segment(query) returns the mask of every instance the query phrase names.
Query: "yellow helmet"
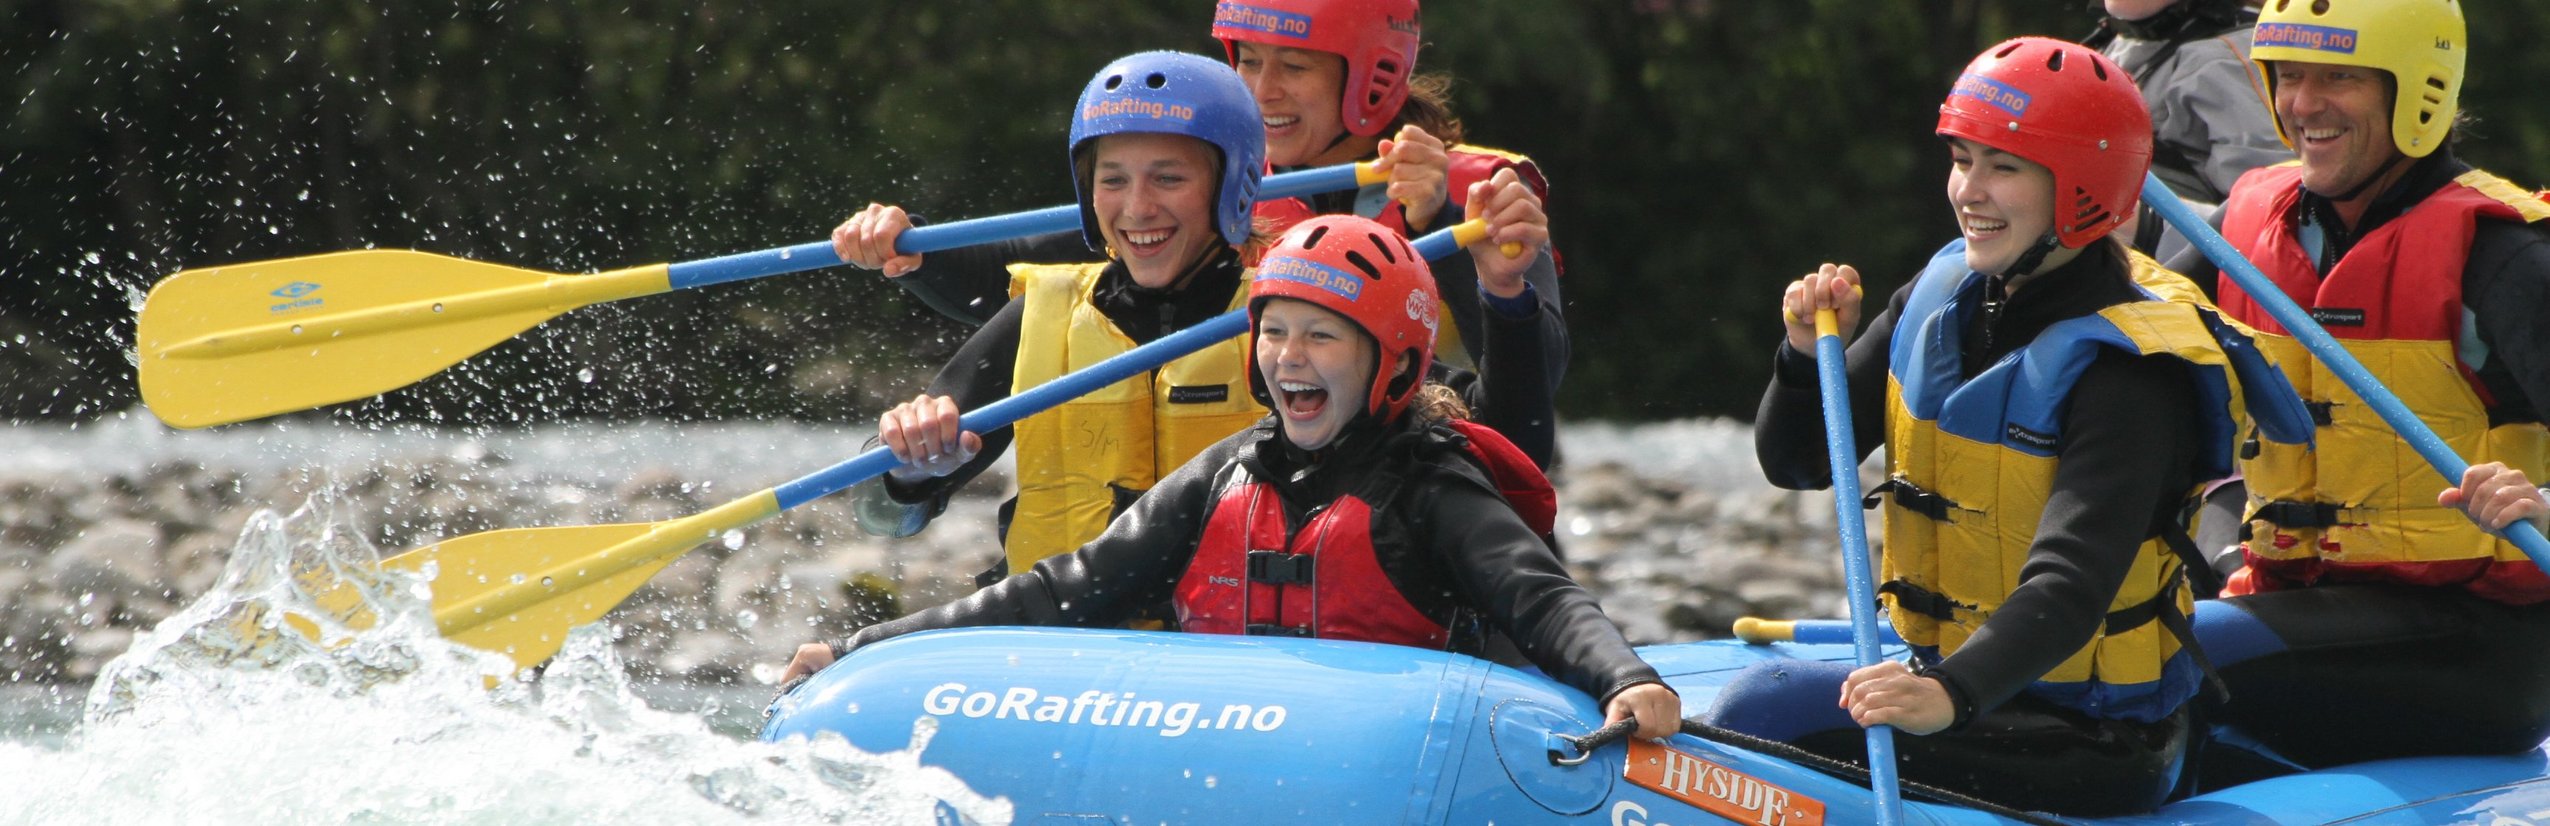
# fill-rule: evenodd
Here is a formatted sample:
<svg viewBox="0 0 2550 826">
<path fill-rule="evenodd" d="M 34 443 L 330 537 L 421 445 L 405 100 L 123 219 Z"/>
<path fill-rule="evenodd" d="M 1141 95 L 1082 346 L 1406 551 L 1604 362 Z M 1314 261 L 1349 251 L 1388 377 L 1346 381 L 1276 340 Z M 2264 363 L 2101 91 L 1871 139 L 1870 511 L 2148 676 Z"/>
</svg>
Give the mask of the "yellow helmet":
<svg viewBox="0 0 2550 826">
<path fill-rule="evenodd" d="M 2441 145 L 2457 114 L 2468 46 L 2465 21 L 2458 0 L 2266 0 L 2253 37 L 2251 60 L 2271 94 L 2274 82 L 2273 61 L 2292 61 L 2358 66 L 2389 71 L 2397 87 L 2391 121 L 2395 146 L 2409 158 L 2425 157 Z M 2270 107 L 2280 136 L 2285 132 L 2280 116 Z"/>
</svg>

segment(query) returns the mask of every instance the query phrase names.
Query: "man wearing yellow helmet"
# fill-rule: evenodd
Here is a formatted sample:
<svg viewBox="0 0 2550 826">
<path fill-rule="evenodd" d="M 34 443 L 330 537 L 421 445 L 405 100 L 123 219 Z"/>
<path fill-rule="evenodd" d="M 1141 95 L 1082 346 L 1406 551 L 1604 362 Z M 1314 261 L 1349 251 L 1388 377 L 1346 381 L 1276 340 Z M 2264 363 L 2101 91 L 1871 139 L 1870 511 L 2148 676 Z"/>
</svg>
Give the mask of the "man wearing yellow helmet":
<svg viewBox="0 0 2550 826">
<path fill-rule="evenodd" d="M 2455 452 L 2475 463 L 2499 463 L 2539 479 L 2550 456 L 2539 400 L 2550 400 L 2550 330 L 2536 320 L 2550 291 L 2550 204 L 2455 158 L 2450 146 L 2469 42 L 2456 0 L 2268 0 L 2251 50 L 2284 138 L 2300 161 L 2254 171 L 2235 184 L 2220 218 L 2226 238 L 2420 415 Z M 2254 329 L 2315 413 L 2316 450 L 2266 443 L 2242 451 L 2248 489 L 2243 571 L 2232 576 L 2226 610 L 2199 620 L 2199 636 L 2231 691 L 2222 716 L 2297 764 L 2319 766 L 2417 754 L 2526 751 L 2550 735 L 2550 581 L 2511 543 L 2469 521 L 2399 436 L 2240 288 L 2225 281 L 2219 305 Z M 2328 725 L 2354 719 L 2382 721 L 2373 727 Z M 2191 276 L 2214 270 L 2187 262 Z"/>
</svg>

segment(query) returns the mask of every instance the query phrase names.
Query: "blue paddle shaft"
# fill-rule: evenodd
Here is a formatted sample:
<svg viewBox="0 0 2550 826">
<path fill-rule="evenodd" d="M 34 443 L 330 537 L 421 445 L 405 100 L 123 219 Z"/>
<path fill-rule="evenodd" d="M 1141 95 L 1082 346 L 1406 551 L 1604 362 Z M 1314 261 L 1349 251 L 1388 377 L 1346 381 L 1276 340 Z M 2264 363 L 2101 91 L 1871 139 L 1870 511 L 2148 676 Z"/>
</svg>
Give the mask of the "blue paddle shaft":
<svg viewBox="0 0 2550 826">
<path fill-rule="evenodd" d="M 2196 247 L 2368 405 L 2453 486 L 2459 486 L 2469 465 L 2300 307 L 2154 176 L 2147 173 L 2141 197 Z M 2518 520 L 2501 532 L 2537 565 L 2550 571 L 2550 542 L 2528 522 Z"/>
<path fill-rule="evenodd" d="M 1249 324 L 1245 308 L 1231 311 L 1054 380 L 964 413 L 960 418 L 961 430 L 978 434 L 997 430 L 1077 397 L 1146 372 L 1245 332 Z M 774 491 L 781 511 L 882 475 L 901 464 L 887 447 L 876 447 L 843 462 L 778 486 Z M 1461 249 L 1453 239 L 1454 231 L 1447 229 L 1423 236 L 1411 245 L 1431 262 Z"/>
<path fill-rule="evenodd" d="M 1079 207 L 1075 204 L 911 228 L 896 238 L 896 251 L 905 254 L 927 253 L 1080 228 Z M 844 263 L 828 240 L 669 265 L 670 288 L 677 290 L 829 267 Z M 1342 164 L 1270 176 L 1262 184 L 1259 198 L 1272 199 L 1356 188 L 1357 164 Z"/>
<path fill-rule="evenodd" d="M 1855 663 L 1862 668 L 1876 663 L 1881 657 L 1875 616 L 1875 598 L 1858 476 L 1859 457 L 1850 409 L 1844 345 L 1839 335 L 1818 335 L 1816 351 L 1828 454 L 1831 464 L 1837 521 L 1842 550 Z M 1866 731 L 1872 789 L 1877 798 L 1881 824 L 1901 824 L 1902 817 L 1891 726 L 1871 726 Z"/>
</svg>

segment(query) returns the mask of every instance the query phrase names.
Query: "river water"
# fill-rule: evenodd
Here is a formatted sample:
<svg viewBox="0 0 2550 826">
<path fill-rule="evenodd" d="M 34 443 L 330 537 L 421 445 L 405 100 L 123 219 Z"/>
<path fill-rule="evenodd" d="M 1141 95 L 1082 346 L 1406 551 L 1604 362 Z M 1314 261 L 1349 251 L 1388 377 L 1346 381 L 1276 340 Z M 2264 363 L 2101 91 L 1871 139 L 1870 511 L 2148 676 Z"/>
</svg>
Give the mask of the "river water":
<svg viewBox="0 0 2550 826">
<path fill-rule="evenodd" d="M 616 622 L 582 628 L 537 680 L 514 677 L 501 657 L 449 645 L 435 634 L 422 584 L 372 566 L 383 552 L 365 539 L 367 514 L 350 511 L 323 480 L 306 502 L 254 502 L 210 589 L 142 632 L 88 683 L 12 678 L 0 684 L 0 823 L 714 823 L 718 822 L 1009 823 L 1008 802 L 982 798 L 921 759 L 925 749 L 865 755 L 836 740 L 762 745 L 750 739 L 772 688 L 752 678 L 715 682 L 632 679 L 613 643 Z M 323 479 L 380 468 L 501 454 L 508 473 L 608 482 L 669 467 L 729 498 L 814 470 L 857 449 L 862 435 L 839 426 L 767 423 L 595 425 L 562 424 L 522 431 L 453 431 L 302 421 L 179 433 L 136 413 L 79 426 L 0 428 L 10 479 L 65 479 L 139 473 L 177 461 L 253 475 L 295 474 Z M 1751 469 L 1749 430 L 1724 422 L 1688 421 L 1631 426 L 1575 425 L 1563 433 L 1563 449 L 1574 466 L 1627 465 L 1691 488 L 1736 494 L 1761 487 Z M 361 632 L 320 619 L 315 636 L 291 631 L 287 617 L 330 617 L 309 596 L 318 580 L 355 583 L 378 624 Z M 1593 539 L 1610 516 L 1577 512 L 1560 530 Z"/>
</svg>

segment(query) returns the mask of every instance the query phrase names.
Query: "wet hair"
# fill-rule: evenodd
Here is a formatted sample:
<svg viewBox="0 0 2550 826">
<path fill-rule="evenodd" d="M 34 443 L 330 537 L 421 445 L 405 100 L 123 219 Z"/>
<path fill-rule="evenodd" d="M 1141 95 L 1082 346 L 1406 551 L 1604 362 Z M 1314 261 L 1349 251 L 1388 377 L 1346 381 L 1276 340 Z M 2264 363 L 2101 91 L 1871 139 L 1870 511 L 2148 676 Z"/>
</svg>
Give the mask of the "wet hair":
<svg viewBox="0 0 2550 826">
<path fill-rule="evenodd" d="M 1453 81 L 1450 75 L 1442 73 L 1418 73 L 1407 80 L 1409 94 L 1390 130 L 1385 130 L 1384 135 L 1395 134 L 1397 125 L 1415 125 L 1449 145 L 1461 143 L 1466 135 L 1461 120 L 1452 114 L 1450 106 L 1450 93 Z"/>
<path fill-rule="evenodd" d="M 1470 420 L 1474 414 L 1457 391 L 1441 383 L 1429 382 L 1419 388 L 1411 404 L 1410 412 L 1426 421 Z"/>
</svg>

